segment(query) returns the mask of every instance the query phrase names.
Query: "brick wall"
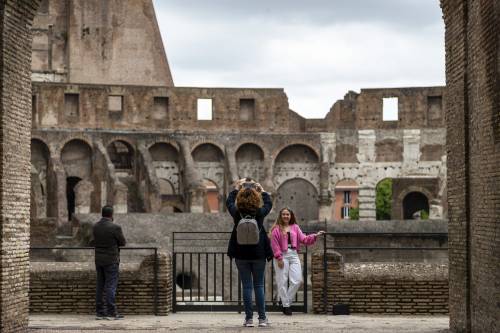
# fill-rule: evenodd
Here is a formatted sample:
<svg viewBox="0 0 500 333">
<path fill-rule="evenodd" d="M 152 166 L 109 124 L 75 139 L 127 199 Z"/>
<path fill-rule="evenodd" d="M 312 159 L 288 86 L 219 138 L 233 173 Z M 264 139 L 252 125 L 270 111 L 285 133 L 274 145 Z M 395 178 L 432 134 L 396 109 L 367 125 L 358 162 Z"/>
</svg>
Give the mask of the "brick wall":
<svg viewBox="0 0 500 333">
<path fill-rule="evenodd" d="M 341 303 L 349 305 L 352 313 L 403 314 L 408 315 L 427 314 L 448 314 L 448 292 L 447 265 L 431 264 L 407 264 L 403 263 L 379 264 L 345 264 L 341 255 L 332 251 L 327 251 L 327 258 L 327 286 L 325 294 L 324 281 L 323 256 L 322 252 L 315 253 L 312 258 L 312 274 L 313 308 L 314 313 L 331 313 L 333 304 Z"/>
<path fill-rule="evenodd" d="M 95 272 L 93 263 L 59 263 L 36 262 L 31 264 L 30 285 L 30 313 L 62 313 L 95 314 Z M 141 264 L 120 264 L 120 275 L 116 301 L 119 312 L 123 314 L 154 314 L 154 281 L 153 256 L 149 256 Z M 167 315 L 172 309 L 171 255 L 159 254 L 158 267 L 158 315 Z"/>
<path fill-rule="evenodd" d="M 0 169 L 0 329 L 2 333 L 24 331 L 28 323 L 28 304 L 29 264 L 28 250 L 29 246 L 30 170 L 31 88 L 30 74 L 31 52 L 31 33 L 30 29 L 38 2 L 34 0 L 0 0 Z"/>
<path fill-rule="evenodd" d="M 499 290 L 500 270 L 499 260 L 500 246 L 498 215 L 500 217 L 500 171 L 498 167 L 500 160 L 498 133 L 499 123 L 499 63 L 500 5 L 498 1 L 460 0 L 461 1 L 441 0 L 446 30 L 446 93 L 445 108 L 447 129 L 449 223 L 450 297 L 450 328 L 452 332 L 500 332 Z"/>
</svg>

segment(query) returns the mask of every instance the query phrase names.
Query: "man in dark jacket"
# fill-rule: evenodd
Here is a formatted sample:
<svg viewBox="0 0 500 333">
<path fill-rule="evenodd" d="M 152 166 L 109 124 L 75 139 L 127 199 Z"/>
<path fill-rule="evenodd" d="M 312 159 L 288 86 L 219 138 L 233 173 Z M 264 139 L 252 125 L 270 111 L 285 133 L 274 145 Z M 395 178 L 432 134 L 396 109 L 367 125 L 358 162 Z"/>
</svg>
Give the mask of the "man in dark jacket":
<svg viewBox="0 0 500 333">
<path fill-rule="evenodd" d="M 115 302 L 115 297 L 118 283 L 120 258 L 119 247 L 125 246 L 126 242 L 121 227 L 113 222 L 113 208 L 105 205 L 102 209 L 102 219 L 93 226 L 93 238 L 91 245 L 95 247 L 95 263 L 97 276 L 96 291 L 96 320 L 109 319 L 123 319 L 122 315 L 118 314 Z M 105 309 L 103 297 L 104 291 L 106 295 L 106 309 Z"/>
</svg>

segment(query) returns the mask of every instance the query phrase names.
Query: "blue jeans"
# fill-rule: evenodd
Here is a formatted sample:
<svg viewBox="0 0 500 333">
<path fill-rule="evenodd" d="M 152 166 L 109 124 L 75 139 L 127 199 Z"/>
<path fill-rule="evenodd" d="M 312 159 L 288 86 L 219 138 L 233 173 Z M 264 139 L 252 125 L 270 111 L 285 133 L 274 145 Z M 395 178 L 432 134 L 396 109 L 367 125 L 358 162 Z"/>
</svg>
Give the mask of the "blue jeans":
<svg viewBox="0 0 500 333">
<path fill-rule="evenodd" d="M 236 265 L 240 274 L 243 287 L 243 296 L 246 319 L 253 319 L 252 296 L 252 289 L 254 290 L 257 309 L 259 315 L 259 319 L 266 319 L 265 306 L 264 283 L 266 259 L 250 260 L 243 260 L 235 259 Z"/>
<path fill-rule="evenodd" d="M 117 314 L 116 307 L 115 299 L 118 282 L 119 272 L 119 265 L 117 262 L 116 264 L 104 265 L 100 265 L 96 264 L 97 281 L 96 282 L 96 314 L 99 315 L 105 316 L 107 315 L 112 316 Z M 104 291 L 106 295 L 106 310 L 104 304 Z"/>
</svg>

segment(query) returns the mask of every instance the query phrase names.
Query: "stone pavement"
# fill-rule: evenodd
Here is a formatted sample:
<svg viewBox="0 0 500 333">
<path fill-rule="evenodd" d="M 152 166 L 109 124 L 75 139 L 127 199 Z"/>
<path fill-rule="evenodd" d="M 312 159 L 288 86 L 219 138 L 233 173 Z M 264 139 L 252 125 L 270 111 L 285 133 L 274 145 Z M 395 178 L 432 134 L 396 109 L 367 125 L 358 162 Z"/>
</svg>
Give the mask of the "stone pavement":
<svg viewBox="0 0 500 333">
<path fill-rule="evenodd" d="M 165 317 L 145 316 L 127 316 L 124 320 L 116 321 L 96 321 L 93 316 L 77 315 L 30 315 L 29 333 L 47 333 L 51 332 L 72 333 L 82 332 L 103 333 L 111 333 L 124 332 L 128 333 L 185 332 L 253 332 L 260 330 L 272 332 L 287 332 L 317 333 L 330 332 L 341 333 L 345 332 L 359 333 L 363 332 L 376 333 L 439 333 L 448 332 L 449 320 L 448 316 L 386 316 L 364 315 L 337 316 L 327 315 L 295 314 L 291 317 L 286 317 L 280 314 L 274 313 L 269 314 L 271 326 L 267 328 L 242 328 L 243 315 L 232 313 L 176 313 Z"/>
</svg>

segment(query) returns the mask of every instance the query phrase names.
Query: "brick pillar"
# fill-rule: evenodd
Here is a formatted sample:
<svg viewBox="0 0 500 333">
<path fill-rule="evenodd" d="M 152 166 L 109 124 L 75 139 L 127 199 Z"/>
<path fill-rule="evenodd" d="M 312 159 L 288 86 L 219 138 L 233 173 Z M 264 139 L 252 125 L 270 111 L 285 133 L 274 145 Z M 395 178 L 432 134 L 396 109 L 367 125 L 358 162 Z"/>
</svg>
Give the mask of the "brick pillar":
<svg viewBox="0 0 500 333">
<path fill-rule="evenodd" d="M 313 253 L 312 258 L 312 272 L 311 276 L 312 288 L 312 307 L 314 313 L 332 313 L 332 306 L 334 303 L 334 288 L 331 288 L 331 284 L 336 283 L 334 282 L 344 278 L 344 265 L 343 258 L 341 254 L 332 250 L 327 250 L 326 253 L 326 279 L 327 283 L 325 284 L 324 252 L 320 251 Z"/>
<path fill-rule="evenodd" d="M 204 213 L 205 197 L 206 195 L 204 186 L 197 170 L 196 170 L 193 158 L 191 154 L 191 148 L 189 142 L 185 140 L 181 140 L 179 143 L 180 148 L 184 161 L 184 167 L 185 171 L 184 176 L 184 181 L 187 197 L 188 207 L 190 212 L 195 213 Z"/>
<path fill-rule="evenodd" d="M 31 91 L 31 54 L 32 40 L 31 29 L 32 21 L 39 1 L 23 0 L 0 0 L 0 7 L 0 152 L 1 156 L 0 171 L 0 310 L 0 329 L 1 333 L 22 332 L 27 330 L 28 321 L 29 255 L 30 177 Z"/>
</svg>

